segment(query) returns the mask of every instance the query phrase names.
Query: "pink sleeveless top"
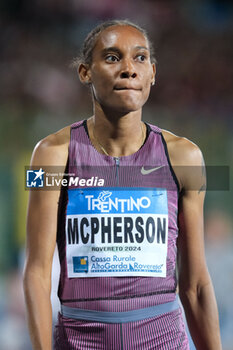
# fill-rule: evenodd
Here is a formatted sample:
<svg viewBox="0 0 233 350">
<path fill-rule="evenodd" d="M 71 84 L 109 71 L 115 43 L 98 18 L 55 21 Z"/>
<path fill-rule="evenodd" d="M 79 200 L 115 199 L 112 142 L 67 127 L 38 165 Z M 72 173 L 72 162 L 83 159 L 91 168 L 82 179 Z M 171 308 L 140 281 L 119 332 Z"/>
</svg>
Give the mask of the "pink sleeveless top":
<svg viewBox="0 0 233 350">
<path fill-rule="evenodd" d="M 72 124 L 68 160 L 66 169 L 68 180 L 73 177 L 67 188 L 62 188 L 59 202 L 57 240 L 61 268 L 58 295 L 62 305 L 92 310 L 120 312 L 148 307 L 175 300 L 177 282 L 176 275 L 176 242 L 178 234 L 177 216 L 178 208 L 179 185 L 170 162 L 166 144 L 160 129 L 155 126 L 147 124 L 147 137 L 142 147 L 134 154 L 117 158 L 101 154 L 92 145 L 89 138 L 86 120 Z"/>
</svg>

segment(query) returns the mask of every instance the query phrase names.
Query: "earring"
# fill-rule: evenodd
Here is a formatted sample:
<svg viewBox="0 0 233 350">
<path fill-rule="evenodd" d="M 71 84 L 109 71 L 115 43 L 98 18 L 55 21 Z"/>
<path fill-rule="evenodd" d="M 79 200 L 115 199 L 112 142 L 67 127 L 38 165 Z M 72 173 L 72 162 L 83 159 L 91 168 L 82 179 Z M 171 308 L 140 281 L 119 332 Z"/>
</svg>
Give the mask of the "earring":
<svg viewBox="0 0 233 350">
<path fill-rule="evenodd" d="M 154 79 L 151 83 L 151 86 L 154 86 L 155 85 L 155 81 Z"/>
</svg>

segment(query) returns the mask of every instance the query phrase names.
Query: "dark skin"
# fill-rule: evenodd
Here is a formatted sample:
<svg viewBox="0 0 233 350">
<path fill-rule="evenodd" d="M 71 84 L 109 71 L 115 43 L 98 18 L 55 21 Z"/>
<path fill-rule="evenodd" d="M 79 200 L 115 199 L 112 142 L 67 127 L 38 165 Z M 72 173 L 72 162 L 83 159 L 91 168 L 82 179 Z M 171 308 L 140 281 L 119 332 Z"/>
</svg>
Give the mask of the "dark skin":
<svg viewBox="0 0 233 350">
<path fill-rule="evenodd" d="M 142 108 L 149 96 L 151 85 L 155 78 L 155 65 L 151 63 L 148 43 L 142 33 L 130 26 L 113 26 L 106 29 L 99 35 L 92 57 L 92 62 L 90 66 L 83 64 L 79 65 L 79 75 L 81 82 L 90 84 L 92 90 L 94 114 L 87 122 L 91 142 L 98 152 L 103 153 L 96 139 L 100 142 L 110 156 L 120 157 L 132 154 L 138 150 L 144 141 L 146 133 L 145 126 L 141 121 Z M 168 131 L 162 130 L 163 135 L 166 141 L 171 162 L 174 167 L 181 189 L 178 214 L 179 226 L 179 234 L 177 242 L 178 251 L 179 293 L 185 310 L 189 328 L 197 350 L 222 350 L 221 346 L 217 308 L 212 285 L 206 265 L 204 253 L 203 224 L 203 205 L 205 194 L 205 175 L 202 171 L 204 166 L 201 152 L 197 146 L 185 138 L 178 137 Z M 34 349 L 52 350 L 52 317 L 50 297 L 51 285 L 51 274 L 53 255 L 56 243 L 56 230 L 59 189 L 55 191 L 31 191 L 29 200 L 27 230 L 27 256 L 24 275 L 24 288 L 27 308 L 30 333 Z M 45 168 L 49 165 L 65 165 L 67 161 L 70 132 L 70 125 L 60 131 L 45 138 L 34 148 L 31 165 Z M 179 166 L 199 166 L 200 171 L 191 174 Z M 195 185 L 195 190 L 190 190 Z"/>
</svg>

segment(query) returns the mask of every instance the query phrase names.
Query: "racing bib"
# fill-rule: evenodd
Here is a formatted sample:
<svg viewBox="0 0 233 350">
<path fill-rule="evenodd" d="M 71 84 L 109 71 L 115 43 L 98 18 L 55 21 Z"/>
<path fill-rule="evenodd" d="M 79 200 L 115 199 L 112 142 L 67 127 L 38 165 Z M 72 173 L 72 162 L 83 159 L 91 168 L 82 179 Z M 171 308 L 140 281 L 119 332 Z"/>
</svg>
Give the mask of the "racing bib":
<svg viewBox="0 0 233 350">
<path fill-rule="evenodd" d="M 167 193 L 166 189 L 150 188 L 106 188 L 68 189 L 68 201 L 66 221 L 66 251 L 68 278 L 82 277 L 139 276 L 166 277 L 166 268 L 168 233 L 168 216 Z"/>
</svg>

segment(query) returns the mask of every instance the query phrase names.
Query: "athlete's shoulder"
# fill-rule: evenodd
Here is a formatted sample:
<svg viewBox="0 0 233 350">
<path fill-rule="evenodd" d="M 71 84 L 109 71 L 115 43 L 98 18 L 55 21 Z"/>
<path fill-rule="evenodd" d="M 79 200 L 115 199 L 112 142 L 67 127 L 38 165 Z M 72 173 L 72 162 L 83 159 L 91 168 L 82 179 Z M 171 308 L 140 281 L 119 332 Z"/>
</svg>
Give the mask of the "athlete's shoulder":
<svg viewBox="0 0 233 350">
<path fill-rule="evenodd" d="M 173 165 L 185 165 L 192 166 L 199 165 L 203 164 L 203 158 L 202 153 L 200 149 L 196 144 L 185 137 L 178 136 L 173 133 L 169 131 L 161 129 L 162 133 L 162 134 L 166 142 L 168 150 L 169 156 Z"/>
<path fill-rule="evenodd" d="M 68 155 L 68 150 L 70 138 L 70 130 L 71 126 L 70 125 L 54 133 L 49 135 L 38 142 L 35 147 L 32 156 L 32 165 L 65 165 Z"/>
</svg>

